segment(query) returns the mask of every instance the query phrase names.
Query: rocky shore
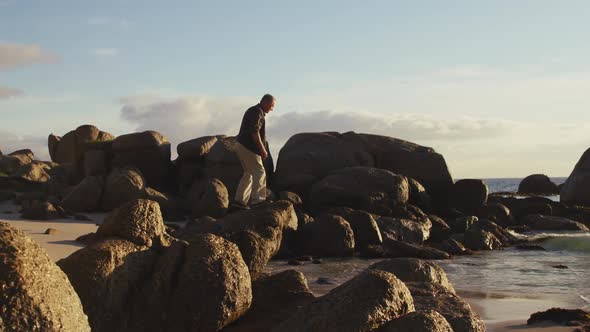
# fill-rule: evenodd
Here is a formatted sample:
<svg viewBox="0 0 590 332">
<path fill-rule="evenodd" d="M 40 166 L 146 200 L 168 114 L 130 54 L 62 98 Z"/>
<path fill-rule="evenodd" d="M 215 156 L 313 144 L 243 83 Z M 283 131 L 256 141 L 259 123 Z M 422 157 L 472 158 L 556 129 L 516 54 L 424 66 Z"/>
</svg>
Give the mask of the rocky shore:
<svg viewBox="0 0 590 332">
<path fill-rule="evenodd" d="M 87 124 L 60 136 L 50 135 L 47 142 L 52 161 L 38 161 L 29 149 L 0 156 L 0 201 L 12 201 L 19 205 L 22 218 L 34 220 L 92 220 L 98 211 L 104 214 L 95 230 L 77 239 L 83 248 L 54 263 L 38 245 L 8 223 L 0 223 L 0 285 L 4 291 L 0 298 L 0 330 L 17 331 L 325 331 L 487 331 L 482 320 L 457 292 L 442 269 L 432 261 L 523 244 L 517 233 L 533 230 L 564 230 L 588 232 L 590 213 L 586 182 L 590 172 L 590 149 L 584 154 L 561 189 L 539 173 L 523 180 L 519 189 L 527 198 L 490 195 L 482 179 L 453 180 L 442 155 L 427 147 L 389 137 L 352 133 L 304 133 L 295 135 L 281 148 L 275 169 L 272 157 L 265 161 L 269 180 L 268 203 L 247 211 L 227 212 L 241 174 L 241 165 L 232 151 L 233 138 L 220 135 L 197 138 L 177 145 L 178 158 L 171 161 L 171 145 L 162 134 L 152 131 L 115 136 Z M 384 259 L 320 297 L 311 292 L 305 275 L 293 269 L 270 275 L 264 269 L 272 258 L 282 258 L 294 265 L 320 263 L 324 258 L 353 257 Z M 561 203 L 541 197 L 561 190 Z"/>
</svg>

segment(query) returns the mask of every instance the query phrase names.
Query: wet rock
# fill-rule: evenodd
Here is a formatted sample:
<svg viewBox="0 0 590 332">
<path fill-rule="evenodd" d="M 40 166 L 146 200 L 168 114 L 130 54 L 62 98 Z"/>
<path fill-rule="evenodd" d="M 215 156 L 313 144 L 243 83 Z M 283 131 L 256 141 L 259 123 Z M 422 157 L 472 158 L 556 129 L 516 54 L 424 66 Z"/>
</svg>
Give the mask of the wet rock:
<svg viewBox="0 0 590 332">
<path fill-rule="evenodd" d="M 463 255 L 472 255 L 472 250 L 468 249 L 461 243 L 454 239 L 448 239 L 439 243 L 434 243 L 430 245 L 437 249 L 445 252 L 451 255 L 456 255 L 454 256 Z"/>
<path fill-rule="evenodd" d="M 385 271 L 392 273 L 403 282 L 425 282 L 439 285 L 451 292 L 454 293 L 455 291 L 444 270 L 434 263 L 414 258 L 396 258 L 384 260 L 373 264 L 368 268 Z"/>
<path fill-rule="evenodd" d="M 551 195 L 558 194 L 559 190 L 556 184 L 551 181 L 549 177 L 543 174 L 534 174 L 526 177 L 520 182 L 518 189 L 519 193 L 533 194 L 546 195 Z"/>
<path fill-rule="evenodd" d="M 559 265 L 552 265 L 553 268 L 560 269 L 568 269 L 569 267 L 565 265 L 561 264 L 557 264 Z"/>
<path fill-rule="evenodd" d="M 545 251 L 547 250 L 543 247 L 539 245 L 529 244 L 520 244 L 515 246 L 515 248 L 519 250 L 538 251 Z"/>
<path fill-rule="evenodd" d="M 527 325 L 530 325 L 546 321 L 548 321 L 560 324 L 569 325 L 567 326 L 586 324 L 590 324 L 590 313 L 583 310 L 577 309 L 572 309 L 552 308 L 543 312 L 537 312 L 531 315 L 527 321 Z"/>
<path fill-rule="evenodd" d="M 447 320 L 439 313 L 433 310 L 429 310 L 424 312 L 412 312 L 398 318 L 388 323 L 376 331 L 381 332 L 404 332 L 408 331 L 417 332 L 454 332 Z"/>
<path fill-rule="evenodd" d="M 446 259 L 450 258 L 449 254 L 434 248 L 422 246 L 404 242 L 398 240 L 386 238 L 383 245 L 385 251 L 386 257 L 394 258 L 401 257 L 412 257 L 426 259 Z"/>
<path fill-rule="evenodd" d="M 97 231 L 97 235 L 103 237 L 116 236 L 130 241 L 136 244 L 151 247 L 153 243 L 158 244 L 165 243 L 164 237 L 165 229 L 160 209 L 158 203 L 148 200 L 139 199 L 129 202 L 118 208 L 108 215 L 100 226 Z"/>
<path fill-rule="evenodd" d="M 414 300 L 415 308 L 417 312 L 425 312 L 431 310 L 439 312 L 448 321 L 454 332 L 485 332 L 486 328 L 482 320 L 471 308 L 466 302 L 454 293 L 437 284 L 418 282 L 405 282 Z"/>
<path fill-rule="evenodd" d="M 466 247 L 472 250 L 494 250 L 502 248 L 502 242 L 492 233 L 483 229 L 475 227 L 471 227 L 465 234 L 464 241 Z"/>
<path fill-rule="evenodd" d="M 314 222 L 304 226 L 299 237 L 300 244 L 303 252 L 317 256 L 340 257 L 347 256 L 351 256 L 354 250 L 355 246 L 354 234 L 348 222 L 341 217 L 327 214 L 321 216 Z"/>
<path fill-rule="evenodd" d="M 448 238 L 451 233 L 451 229 L 449 225 L 441 218 L 435 215 L 428 215 L 429 219 L 432 225 L 430 232 L 430 240 L 435 242 L 442 241 Z"/>
<path fill-rule="evenodd" d="M 415 244 L 421 244 L 429 238 L 432 225 L 430 221 L 427 223 L 406 219 L 402 219 L 386 217 L 380 217 L 376 220 L 383 237 L 393 238 L 398 240 Z"/>
<path fill-rule="evenodd" d="M 475 216 L 461 216 L 449 221 L 449 226 L 450 226 L 453 233 L 463 233 L 467 231 L 471 226 L 478 222 L 479 219 Z"/>
<path fill-rule="evenodd" d="M 350 225 L 353 231 L 355 240 L 355 246 L 358 251 L 369 245 L 377 245 L 382 243 L 382 236 L 378 225 L 372 215 L 364 211 L 347 208 L 336 208 L 328 210 L 328 213 L 340 216 L 346 220 Z"/>
<path fill-rule="evenodd" d="M 414 311 L 414 305 L 410 293 L 405 285 L 391 273 L 375 270 L 370 270 L 362 273 L 323 296 L 314 300 L 277 326 L 272 331 L 367 331 L 371 331 L 382 326 L 387 322 Z"/>
<path fill-rule="evenodd" d="M 494 202 L 489 202 L 480 208 L 477 213 L 477 217 L 481 219 L 486 219 L 490 220 L 503 227 L 507 227 L 514 224 L 514 219 L 509 209 L 504 205 L 500 203 Z"/>
<path fill-rule="evenodd" d="M 0 278 L 0 330 L 7 331 L 90 331 L 87 317 L 84 312 L 79 298 L 67 277 L 55 264 L 41 247 L 34 241 L 7 223 L 0 222 Z"/>
<path fill-rule="evenodd" d="M 535 230 L 564 230 L 585 231 L 590 230 L 583 224 L 566 218 L 560 217 L 541 215 L 529 215 L 520 220 L 522 223 L 530 227 Z"/>
<path fill-rule="evenodd" d="M 408 203 L 415 205 L 425 210 L 432 210 L 432 200 L 430 196 L 427 192 L 425 188 L 416 180 L 412 178 L 408 178 L 409 190 L 409 199 Z"/>
<path fill-rule="evenodd" d="M 456 182 L 453 187 L 452 196 L 452 206 L 466 213 L 474 213 L 486 203 L 488 198 L 488 187 L 482 180 L 476 179 L 464 179 Z"/>
</svg>

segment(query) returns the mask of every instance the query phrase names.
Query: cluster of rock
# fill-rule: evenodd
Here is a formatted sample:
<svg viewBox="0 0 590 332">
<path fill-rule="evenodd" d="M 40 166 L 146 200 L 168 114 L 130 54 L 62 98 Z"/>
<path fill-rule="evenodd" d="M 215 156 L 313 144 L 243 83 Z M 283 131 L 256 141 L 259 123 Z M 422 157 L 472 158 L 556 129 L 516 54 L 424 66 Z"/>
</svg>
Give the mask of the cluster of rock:
<svg viewBox="0 0 590 332">
<path fill-rule="evenodd" d="M 88 246 L 58 262 L 78 295 L 92 331 L 216 331 L 220 330 L 303 331 L 486 331 L 480 319 L 455 292 L 440 267 L 419 259 L 444 259 L 478 250 L 495 250 L 519 242 L 508 230 L 589 230 L 590 210 L 540 197 L 518 198 L 490 195 L 484 181 L 469 178 L 453 182 L 443 157 L 432 149 L 389 137 L 351 133 L 306 133 L 293 136 L 280 151 L 275 173 L 271 158 L 266 165 L 270 180 L 268 203 L 257 208 L 228 214 L 229 197 L 233 196 L 243 169 L 233 152 L 234 138 L 222 136 L 201 137 L 178 145 L 178 159 L 170 161 L 170 143 L 160 133 L 149 131 L 114 137 L 91 126 L 82 126 L 62 137 L 50 136 L 49 145 L 53 163 L 37 162 L 27 150 L 0 157 L 0 164 L 8 185 L 37 188 L 15 198 L 22 205 L 25 216 L 51 219 L 86 211 L 112 211 L 96 232 L 79 239 Z M 300 264 L 298 257 L 341 257 L 355 256 L 388 258 L 320 298 L 312 295 L 302 274 L 290 270 L 277 275 L 264 275 L 264 268 L 272 257 L 287 257 Z M 163 221 L 189 216 L 189 223 L 182 229 L 167 228 Z M 42 169 L 46 176 L 18 178 L 26 167 Z"/>
</svg>

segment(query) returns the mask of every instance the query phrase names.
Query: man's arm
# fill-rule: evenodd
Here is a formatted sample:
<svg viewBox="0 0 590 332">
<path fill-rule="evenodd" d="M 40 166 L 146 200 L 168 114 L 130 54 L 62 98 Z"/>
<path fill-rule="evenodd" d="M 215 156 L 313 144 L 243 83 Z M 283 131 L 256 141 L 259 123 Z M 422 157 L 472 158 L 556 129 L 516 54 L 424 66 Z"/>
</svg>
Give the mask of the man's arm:
<svg viewBox="0 0 590 332">
<path fill-rule="evenodd" d="M 261 156 L 263 160 L 267 158 L 268 157 L 268 153 L 261 139 L 260 135 L 258 131 L 257 131 L 251 135 L 254 141 L 257 146 L 259 151 L 261 152 Z"/>
</svg>

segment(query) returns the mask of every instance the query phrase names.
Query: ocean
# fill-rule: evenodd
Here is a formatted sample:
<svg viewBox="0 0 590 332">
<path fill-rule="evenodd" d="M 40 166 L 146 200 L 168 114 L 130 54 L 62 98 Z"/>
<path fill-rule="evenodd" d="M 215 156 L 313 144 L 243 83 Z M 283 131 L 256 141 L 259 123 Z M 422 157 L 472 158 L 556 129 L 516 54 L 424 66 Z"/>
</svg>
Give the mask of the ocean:
<svg viewBox="0 0 590 332">
<path fill-rule="evenodd" d="M 480 252 L 472 256 L 463 256 L 436 262 L 445 270 L 458 293 L 478 308 L 478 312 L 487 325 L 512 320 L 525 321 L 533 312 L 546 310 L 553 307 L 590 309 L 590 291 L 589 287 L 590 273 L 590 233 L 554 232 L 534 232 L 522 236 L 541 240 L 538 244 L 544 247 L 547 251 L 525 251 L 509 248 L 503 250 L 487 252 Z M 330 259 L 321 264 L 308 264 L 300 266 L 290 266 L 284 261 L 273 261 L 267 266 L 267 271 L 272 273 L 291 268 L 301 271 L 307 278 L 311 289 L 317 295 L 322 295 L 356 275 L 378 260 L 372 259 L 350 258 L 346 259 Z M 522 178 L 502 179 L 483 179 L 491 192 L 516 192 Z M 563 183 L 567 178 L 551 178 L 557 184 Z M 560 196 L 553 196 L 552 199 L 558 200 Z"/>
</svg>

